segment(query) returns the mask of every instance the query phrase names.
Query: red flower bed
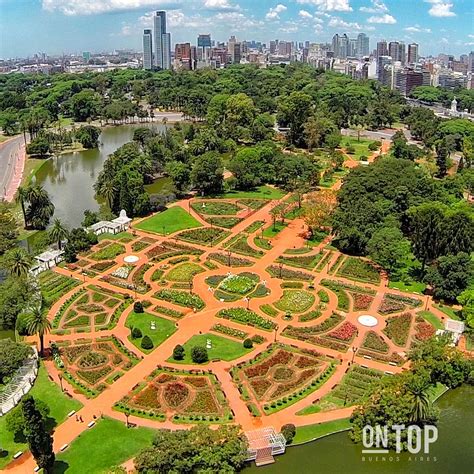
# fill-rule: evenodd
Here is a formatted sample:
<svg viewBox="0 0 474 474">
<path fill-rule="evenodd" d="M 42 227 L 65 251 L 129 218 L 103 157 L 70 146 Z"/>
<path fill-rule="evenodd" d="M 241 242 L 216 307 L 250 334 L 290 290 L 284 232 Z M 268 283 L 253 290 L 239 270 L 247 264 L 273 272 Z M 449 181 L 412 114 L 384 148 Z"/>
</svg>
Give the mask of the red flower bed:
<svg viewBox="0 0 474 474">
<path fill-rule="evenodd" d="M 312 336 L 309 340 L 311 343 L 335 350 L 336 351 L 342 352 L 346 352 L 348 350 L 348 346 L 346 344 L 322 337 L 316 336 Z"/>
<path fill-rule="evenodd" d="M 409 313 L 405 313 L 399 316 L 395 316 L 388 319 L 386 327 L 383 332 L 398 346 L 403 346 L 406 344 L 412 321 L 412 315 Z"/>
<path fill-rule="evenodd" d="M 379 313 L 384 315 L 393 313 L 404 310 L 406 306 L 405 305 L 405 304 L 400 301 L 388 298 L 386 294 L 380 306 L 379 305 L 378 311 Z"/>
<path fill-rule="evenodd" d="M 277 398 L 284 394 L 294 390 L 301 387 L 305 383 L 309 380 L 318 372 L 314 369 L 307 369 L 300 373 L 299 377 L 295 381 L 286 383 L 284 384 L 280 384 L 274 391 L 271 395 L 271 398 Z"/>
<path fill-rule="evenodd" d="M 374 331 L 368 331 L 364 339 L 362 346 L 364 348 L 384 353 L 388 353 L 389 347 L 378 334 Z"/>
<path fill-rule="evenodd" d="M 136 405 L 142 407 L 155 409 L 160 408 L 160 404 L 158 400 L 158 393 L 159 391 L 157 387 L 153 385 L 149 385 L 142 390 L 134 397 L 133 402 Z"/>
<path fill-rule="evenodd" d="M 320 365 L 320 361 L 314 358 L 312 358 L 304 356 L 300 356 L 297 361 L 296 360 L 295 366 L 299 368 L 315 367 L 319 365 Z"/>
<path fill-rule="evenodd" d="M 157 377 L 155 381 L 158 383 L 163 384 L 170 381 L 175 380 L 176 378 L 175 376 L 167 373 L 162 373 Z"/>
<path fill-rule="evenodd" d="M 350 293 L 353 299 L 354 305 L 354 311 L 368 310 L 371 305 L 373 301 L 372 297 L 366 294 L 354 293 Z"/>
<path fill-rule="evenodd" d="M 256 365 L 249 367 L 244 371 L 247 377 L 250 378 L 266 375 L 269 369 L 274 366 L 279 364 L 284 365 L 288 364 L 294 355 L 287 351 L 280 350 L 270 357 L 260 363 L 257 363 Z"/>
<path fill-rule="evenodd" d="M 272 384 L 270 381 L 263 379 L 256 379 L 249 382 L 251 386 L 258 398 L 261 398 Z"/>
<path fill-rule="evenodd" d="M 163 396 L 167 404 L 171 407 L 175 408 L 182 404 L 187 398 L 189 394 L 189 390 L 187 386 L 179 382 L 171 382 L 166 385 L 163 392 Z"/>
<path fill-rule="evenodd" d="M 184 381 L 195 387 L 200 388 L 208 386 L 207 382 L 207 378 L 203 377 L 185 377 Z"/>
<path fill-rule="evenodd" d="M 197 391 L 195 398 L 191 404 L 184 410 L 187 413 L 199 413 L 214 414 L 219 413 L 219 409 L 212 394 L 210 390 Z"/>
<path fill-rule="evenodd" d="M 328 336 L 336 339 L 344 341 L 348 341 L 352 340 L 357 333 L 357 327 L 350 322 L 346 321 L 338 328 L 329 333 Z"/>
<path fill-rule="evenodd" d="M 434 336 L 434 335 L 436 331 L 434 327 L 430 324 L 426 322 L 418 322 L 415 327 L 416 331 L 415 338 L 420 341 L 424 341 Z"/>
</svg>

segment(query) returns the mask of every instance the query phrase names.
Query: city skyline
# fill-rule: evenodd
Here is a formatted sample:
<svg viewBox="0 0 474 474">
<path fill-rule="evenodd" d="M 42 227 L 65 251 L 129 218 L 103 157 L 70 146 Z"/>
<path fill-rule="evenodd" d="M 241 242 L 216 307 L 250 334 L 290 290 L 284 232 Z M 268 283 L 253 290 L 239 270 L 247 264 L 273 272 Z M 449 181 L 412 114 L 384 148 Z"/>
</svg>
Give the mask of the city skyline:
<svg viewBox="0 0 474 474">
<path fill-rule="evenodd" d="M 112 0 L 77 0 L 73 2 L 65 0 L 27 0 L 20 2 L 9 0 L 0 0 L 2 35 L 0 43 L 0 58 L 32 55 L 40 51 L 52 54 L 79 52 L 84 50 L 103 51 L 124 48 L 142 50 L 143 29 L 153 28 L 153 15 L 156 10 L 166 10 L 168 27 L 167 32 L 171 33 L 171 45 L 182 42 L 196 43 L 198 34 L 209 34 L 218 41 L 227 41 L 232 34 L 239 40 L 255 40 L 268 43 L 275 38 L 291 41 L 331 42 L 334 33 L 346 33 L 354 37 L 363 32 L 371 38 L 370 51 L 376 47 L 376 42 L 382 39 L 420 43 L 420 55 L 435 55 L 439 53 L 462 54 L 474 50 L 473 9 L 470 0 L 417 0 L 413 1 L 375 0 L 290 0 L 252 2 L 248 0 L 135 0 L 131 2 Z M 32 50 L 31 32 L 35 35 L 35 50 Z"/>
</svg>

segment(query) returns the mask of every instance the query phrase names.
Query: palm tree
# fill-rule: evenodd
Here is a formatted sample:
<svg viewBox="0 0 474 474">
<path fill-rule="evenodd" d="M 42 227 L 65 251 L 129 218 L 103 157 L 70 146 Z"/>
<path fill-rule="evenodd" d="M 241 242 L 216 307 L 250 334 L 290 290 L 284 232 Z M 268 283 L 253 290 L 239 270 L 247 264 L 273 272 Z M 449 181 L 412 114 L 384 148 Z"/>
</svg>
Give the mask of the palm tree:
<svg viewBox="0 0 474 474">
<path fill-rule="evenodd" d="M 32 310 L 30 315 L 26 319 L 26 329 L 30 335 L 38 335 L 40 342 L 40 354 L 42 357 L 44 350 L 44 335 L 49 332 L 52 326 L 47 316 L 47 313 L 42 310 L 40 306 L 35 306 Z"/>
<path fill-rule="evenodd" d="M 99 192 L 98 194 L 106 200 L 107 204 L 111 211 L 113 209 L 113 205 L 115 194 L 116 196 L 117 189 L 113 181 L 111 180 L 106 180 L 100 188 Z"/>
<path fill-rule="evenodd" d="M 426 420 L 429 414 L 431 404 L 428 393 L 429 383 L 426 379 L 418 377 L 412 380 L 408 383 L 407 388 L 408 392 L 413 396 L 412 412 L 410 417 L 410 421 L 417 422 L 421 421 Z"/>
<path fill-rule="evenodd" d="M 53 223 L 53 225 L 50 230 L 49 234 L 52 239 L 57 242 L 59 250 L 62 248 L 61 241 L 67 237 L 68 235 L 68 231 L 63 225 L 60 219 L 56 218 Z"/>
<path fill-rule="evenodd" d="M 20 186 L 17 191 L 16 197 L 15 199 L 16 203 L 20 203 L 21 205 L 24 221 L 24 227 L 27 228 L 27 217 L 26 213 L 25 204 L 28 200 L 28 188 L 21 186 Z"/>
<path fill-rule="evenodd" d="M 23 277 L 27 276 L 28 272 L 31 267 L 32 263 L 32 259 L 30 255 L 24 249 L 20 248 L 14 248 L 7 253 L 5 257 L 5 261 L 6 267 L 9 273 L 14 276 L 19 277 Z"/>
</svg>

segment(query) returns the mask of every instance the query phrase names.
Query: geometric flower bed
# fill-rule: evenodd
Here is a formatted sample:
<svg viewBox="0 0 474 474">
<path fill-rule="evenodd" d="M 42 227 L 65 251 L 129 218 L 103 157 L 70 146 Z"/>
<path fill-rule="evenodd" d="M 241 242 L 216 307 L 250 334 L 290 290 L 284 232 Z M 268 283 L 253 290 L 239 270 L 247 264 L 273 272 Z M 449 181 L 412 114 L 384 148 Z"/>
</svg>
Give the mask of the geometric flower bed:
<svg viewBox="0 0 474 474">
<path fill-rule="evenodd" d="M 171 368 L 159 367 L 142 383 L 116 404 L 113 408 L 133 415 L 164 420 L 167 415 L 171 415 L 173 421 L 180 423 L 194 423 L 198 422 L 217 423 L 228 422 L 233 418 L 228 406 L 225 396 L 220 387 L 220 383 L 212 373 L 206 372 L 176 370 Z"/>
<path fill-rule="evenodd" d="M 196 264 L 192 263 L 183 263 L 173 268 L 168 272 L 164 278 L 169 281 L 178 282 L 191 282 L 194 276 L 204 271 L 202 267 Z"/>
<path fill-rule="evenodd" d="M 192 255 L 202 255 L 203 251 L 190 246 L 179 244 L 176 242 L 164 242 L 160 244 L 153 247 L 144 253 L 149 260 L 160 261 L 174 256 L 187 254 Z"/>
<path fill-rule="evenodd" d="M 337 275 L 351 279 L 365 281 L 376 284 L 380 282 L 380 277 L 379 273 L 375 267 L 369 263 L 359 258 L 353 257 L 348 257 L 342 265 L 337 272 Z"/>
<path fill-rule="evenodd" d="M 303 268 L 307 269 L 312 270 L 321 259 L 322 255 L 321 253 L 309 256 L 282 256 L 277 259 L 277 262 L 281 262 L 290 266 Z"/>
<path fill-rule="evenodd" d="M 361 347 L 383 353 L 387 353 L 389 349 L 388 344 L 374 331 L 368 331 L 365 336 L 364 340 Z"/>
<path fill-rule="evenodd" d="M 235 215 L 243 209 L 238 206 L 230 202 L 222 201 L 194 201 L 191 206 L 193 210 L 200 214 L 211 215 Z"/>
<path fill-rule="evenodd" d="M 46 306 L 50 306 L 68 292 L 76 286 L 79 285 L 79 281 L 49 270 L 40 274 L 38 279 L 39 279 L 42 297 Z"/>
<path fill-rule="evenodd" d="M 272 277 L 276 278 L 280 278 L 284 280 L 313 281 L 314 276 L 308 273 L 300 271 L 288 269 L 283 267 L 280 270 L 280 267 L 276 265 L 272 265 L 268 267 L 267 266 L 266 270 Z"/>
<path fill-rule="evenodd" d="M 55 317 L 53 323 L 53 327 L 58 327 L 62 330 L 73 329 L 77 332 L 84 332 L 84 329 L 89 328 L 93 325 L 98 329 L 113 324 L 112 317 L 118 311 L 122 312 L 124 308 L 120 306 L 125 304 L 123 296 L 117 293 L 112 293 L 108 290 L 96 286 L 83 289 L 72 296 L 61 308 Z"/>
<path fill-rule="evenodd" d="M 121 288 L 135 291 L 143 294 L 150 290 L 150 285 L 143 280 L 144 273 L 153 265 L 146 263 L 136 267 L 132 265 L 127 265 L 119 267 L 110 275 L 104 275 L 100 280 Z"/>
<path fill-rule="evenodd" d="M 359 311 L 368 310 L 370 307 L 374 299 L 371 295 L 363 294 L 351 292 L 350 294 L 353 300 L 353 311 Z"/>
<path fill-rule="evenodd" d="M 424 341 L 434 336 L 436 332 L 436 328 L 431 324 L 423 319 L 421 316 L 417 316 L 415 321 L 416 323 L 415 328 L 416 332 L 414 338 L 418 341 Z"/>
<path fill-rule="evenodd" d="M 253 311 L 242 308 L 230 308 L 226 309 L 223 309 L 218 312 L 216 316 L 222 318 L 230 320 L 239 323 L 260 328 L 266 330 L 272 330 L 276 328 L 276 324 L 273 322 L 260 316 Z"/>
<path fill-rule="evenodd" d="M 324 372 L 332 372 L 333 368 L 327 359 L 316 352 L 298 350 L 290 346 L 274 344 L 271 348 L 253 359 L 232 368 L 231 374 L 244 399 L 252 398 L 259 404 L 263 404 L 264 412 L 269 413 L 282 409 L 306 396 L 320 386 L 316 381 Z"/>
<path fill-rule="evenodd" d="M 400 295 L 396 294 L 386 293 L 378 309 L 378 313 L 385 315 L 405 310 L 408 307 L 416 307 L 421 305 L 423 303 L 418 299 Z"/>
<path fill-rule="evenodd" d="M 153 296 L 158 299 L 166 301 L 182 306 L 192 308 L 199 310 L 203 309 L 205 305 L 204 301 L 197 295 L 182 291 L 170 289 L 162 289 L 154 294 Z"/>
<path fill-rule="evenodd" d="M 116 243 L 110 243 L 91 255 L 90 256 L 91 259 L 99 261 L 104 260 L 111 260 L 121 254 L 125 253 L 125 248 L 123 245 Z"/>
<path fill-rule="evenodd" d="M 315 297 L 313 294 L 303 290 L 284 290 L 283 295 L 280 300 L 275 303 L 275 307 L 283 311 L 293 313 L 301 313 L 306 311 L 313 305 L 315 301 Z"/>
<path fill-rule="evenodd" d="M 411 325 L 413 318 L 411 313 L 404 313 L 400 315 L 388 318 L 386 326 L 383 331 L 395 344 L 402 347 L 406 345 Z"/>
<path fill-rule="evenodd" d="M 373 384 L 377 382 L 383 376 L 382 372 L 372 369 L 365 368 L 355 364 L 350 367 L 349 372 L 345 374 L 342 380 L 331 392 L 326 395 L 316 404 L 310 406 L 307 410 L 303 409 L 301 414 L 315 413 L 321 411 L 328 411 L 346 406 L 356 405 L 373 391 Z"/>
<path fill-rule="evenodd" d="M 208 246 L 214 245 L 230 235 L 230 232 L 219 228 L 207 227 L 202 228 L 187 230 L 180 232 L 176 237 L 181 240 Z"/>
<path fill-rule="evenodd" d="M 123 371 L 128 370 L 139 361 L 137 356 L 126 348 L 119 340 L 112 336 L 93 340 L 74 341 L 73 345 L 55 345 L 53 351 L 59 351 L 60 359 L 55 355 L 55 360 L 64 371 L 63 376 L 75 387 L 89 397 L 94 397 L 123 375 Z"/>
<path fill-rule="evenodd" d="M 246 296 L 250 298 L 259 297 L 263 297 L 269 294 L 269 290 L 263 284 L 259 284 L 259 276 L 253 273 L 247 272 L 242 272 L 238 274 L 233 274 L 230 272 L 226 275 L 217 275 L 208 277 L 205 281 L 210 287 L 215 288 L 214 297 L 219 300 L 230 301 L 236 301 Z"/>
</svg>

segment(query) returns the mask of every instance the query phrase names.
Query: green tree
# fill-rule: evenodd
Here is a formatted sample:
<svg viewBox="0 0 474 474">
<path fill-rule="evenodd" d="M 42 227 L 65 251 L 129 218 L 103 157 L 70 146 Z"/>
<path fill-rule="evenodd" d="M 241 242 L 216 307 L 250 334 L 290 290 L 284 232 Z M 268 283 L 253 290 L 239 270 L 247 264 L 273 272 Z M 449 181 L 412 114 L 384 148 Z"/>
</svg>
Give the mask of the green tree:
<svg viewBox="0 0 474 474">
<path fill-rule="evenodd" d="M 0 326 L 6 329 L 15 328 L 16 320 L 18 316 L 28 305 L 33 292 L 31 288 L 32 284 L 30 280 L 25 278 L 19 278 L 15 276 L 9 276 L 4 280 L 0 286 Z"/>
<path fill-rule="evenodd" d="M 403 235 L 399 228 L 392 226 L 382 227 L 373 233 L 367 245 L 367 250 L 372 260 L 384 268 L 390 274 L 396 274 L 404 265 L 410 253 L 410 243 Z"/>
<path fill-rule="evenodd" d="M 168 163 L 165 168 L 173 183 L 179 193 L 185 192 L 188 188 L 190 184 L 190 170 L 188 165 L 182 162 L 174 161 Z"/>
<path fill-rule="evenodd" d="M 99 144 L 99 137 L 101 133 L 100 128 L 91 125 L 82 126 L 75 131 L 75 138 L 81 143 L 84 148 L 88 149 L 97 148 Z"/>
<path fill-rule="evenodd" d="M 48 474 L 52 473 L 55 459 L 55 455 L 53 449 L 53 439 L 47 430 L 41 413 L 36 406 L 35 400 L 29 396 L 22 400 L 22 409 L 26 427 L 24 433 L 30 450 L 37 463 L 38 467 Z"/>
<path fill-rule="evenodd" d="M 437 144 L 436 149 L 436 164 L 438 169 L 437 173 L 437 177 L 444 178 L 447 174 L 448 169 L 449 165 L 449 150 L 446 144 L 445 139 Z"/>
<path fill-rule="evenodd" d="M 207 349 L 205 347 L 201 346 L 194 346 L 191 350 L 191 357 L 193 362 L 199 364 L 207 362 L 209 360 L 208 355 Z"/>
<path fill-rule="evenodd" d="M 289 142 L 299 146 L 304 144 L 304 135 L 303 131 L 305 122 L 310 115 L 313 105 L 312 97 L 304 92 L 298 91 L 293 91 L 288 95 L 281 97 L 278 102 L 278 107 L 277 120 L 280 126 L 291 128 L 288 136 Z"/>
<path fill-rule="evenodd" d="M 329 137 L 337 133 L 340 135 L 339 131 L 335 123 L 330 118 L 316 116 L 312 116 L 304 123 L 304 134 L 307 146 L 311 151 L 313 148 L 328 147 L 328 137 Z M 339 143 L 341 139 L 339 136 L 339 141 L 331 142 L 331 147 L 335 148 Z"/>
<path fill-rule="evenodd" d="M 11 212 L 8 206 L 4 203 L 0 203 L 0 257 L 7 251 L 11 249 L 16 245 L 18 234 L 16 221 Z"/>
<path fill-rule="evenodd" d="M 183 360 L 185 355 L 185 350 L 183 346 L 178 344 L 178 345 L 175 346 L 173 350 L 173 359 L 176 360 Z"/>
<path fill-rule="evenodd" d="M 472 262 L 469 254 L 462 252 L 457 254 L 439 257 L 436 263 L 429 268 L 425 277 L 425 281 L 432 286 L 435 298 L 450 301 L 456 301 L 457 297 L 467 288 L 471 280 L 474 275 Z"/>
<path fill-rule="evenodd" d="M 31 310 L 31 312 L 26 319 L 26 329 L 30 335 L 38 335 L 40 342 L 40 355 L 43 356 L 44 352 L 44 335 L 50 331 L 52 326 L 50 321 L 49 321 L 47 312 L 43 310 L 40 306 L 34 306 Z"/>
<path fill-rule="evenodd" d="M 457 298 L 457 301 L 463 306 L 461 312 L 462 316 L 466 323 L 469 328 L 474 329 L 474 289 L 468 288 L 461 293 Z"/>
<path fill-rule="evenodd" d="M 66 227 L 62 224 L 61 220 L 56 218 L 53 222 L 53 225 L 49 231 L 50 236 L 53 241 L 57 242 L 58 248 L 60 251 L 62 248 L 62 241 L 67 238 L 68 234 Z"/>
<path fill-rule="evenodd" d="M 25 437 L 26 423 L 21 405 L 17 405 L 16 407 L 9 412 L 6 416 L 6 427 L 8 431 L 14 434 L 15 438 L 23 442 Z M 44 401 L 37 399 L 36 402 L 36 407 L 41 414 L 43 421 L 47 424 L 50 412 L 50 408 Z"/>
<path fill-rule="evenodd" d="M 80 122 L 84 122 L 90 119 L 96 119 L 101 108 L 101 99 L 99 95 L 91 89 L 85 89 L 73 95 L 70 100 L 70 107 L 75 121 Z"/>
<path fill-rule="evenodd" d="M 222 192 L 223 184 L 223 170 L 221 158 L 216 152 L 209 152 L 195 158 L 191 172 L 191 181 L 193 186 L 201 193 L 207 195 L 218 194 Z"/>
<path fill-rule="evenodd" d="M 9 339 L 0 339 L 0 382 L 3 383 L 4 379 L 12 376 L 18 368 L 22 366 L 24 361 L 30 356 L 32 352 L 30 347 L 22 343 L 17 343 Z"/>
<path fill-rule="evenodd" d="M 429 390 L 430 386 L 429 381 L 425 377 L 417 376 L 410 379 L 407 384 L 407 392 L 412 395 L 413 399 L 412 404 L 412 412 L 409 420 L 416 423 L 421 423 L 428 419 L 431 411 L 431 405 L 429 395 Z"/>
<path fill-rule="evenodd" d="M 26 278 L 30 269 L 32 265 L 32 259 L 31 255 L 26 252 L 23 248 L 13 248 L 6 253 L 4 259 L 5 267 L 10 275 L 20 278 Z"/>
<path fill-rule="evenodd" d="M 24 227 L 27 228 L 28 226 L 26 211 L 26 207 L 25 205 L 28 200 L 28 188 L 21 186 L 20 186 L 17 191 L 16 197 L 15 198 L 16 202 L 21 204 L 21 207 L 23 215 L 24 223 Z"/>
</svg>

